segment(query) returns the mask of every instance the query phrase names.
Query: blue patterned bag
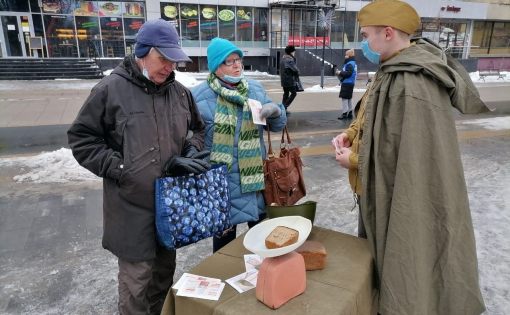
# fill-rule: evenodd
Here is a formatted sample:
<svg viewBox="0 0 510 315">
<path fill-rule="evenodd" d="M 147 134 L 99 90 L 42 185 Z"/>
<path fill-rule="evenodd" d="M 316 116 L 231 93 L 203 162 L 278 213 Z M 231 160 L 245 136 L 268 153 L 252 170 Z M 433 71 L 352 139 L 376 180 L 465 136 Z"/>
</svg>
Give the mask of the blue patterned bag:
<svg viewBox="0 0 510 315">
<path fill-rule="evenodd" d="M 206 172 L 198 175 L 158 178 L 155 183 L 156 229 L 159 243 L 168 249 L 176 249 L 196 242 L 222 232 L 231 227 L 230 218 L 230 196 L 227 179 L 228 173 L 226 165 L 217 165 Z"/>
</svg>

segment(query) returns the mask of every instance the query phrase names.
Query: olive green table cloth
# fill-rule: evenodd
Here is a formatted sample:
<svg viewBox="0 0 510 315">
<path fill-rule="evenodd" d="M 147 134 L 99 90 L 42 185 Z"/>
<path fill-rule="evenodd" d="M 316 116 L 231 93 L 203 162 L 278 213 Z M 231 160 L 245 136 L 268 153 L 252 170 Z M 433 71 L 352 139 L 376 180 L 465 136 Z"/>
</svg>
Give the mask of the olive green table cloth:
<svg viewBox="0 0 510 315">
<path fill-rule="evenodd" d="M 168 293 L 161 315 L 168 315 L 208 314 L 221 315 L 307 314 L 329 315 L 338 314 L 358 314 L 362 315 L 375 314 L 377 293 L 374 287 L 374 266 L 367 241 L 350 235 L 314 226 L 308 240 L 320 241 L 325 246 L 327 253 L 327 263 L 324 270 L 307 271 L 307 285 L 304 293 L 291 300 L 275 311 L 270 309 L 256 299 L 254 289 L 240 294 L 227 283 L 218 301 L 176 296 L 176 290 L 172 289 Z M 206 258 L 198 265 L 189 271 L 193 274 L 217 278 L 224 281 L 245 271 L 243 255 L 251 253 L 243 247 L 243 234 L 214 254 Z"/>
</svg>

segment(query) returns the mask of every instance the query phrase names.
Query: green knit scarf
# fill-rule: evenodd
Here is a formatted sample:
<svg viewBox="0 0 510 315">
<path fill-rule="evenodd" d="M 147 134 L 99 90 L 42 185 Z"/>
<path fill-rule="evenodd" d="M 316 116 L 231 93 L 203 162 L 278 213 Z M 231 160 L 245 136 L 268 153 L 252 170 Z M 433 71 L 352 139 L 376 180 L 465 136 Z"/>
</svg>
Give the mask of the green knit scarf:
<svg viewBox="0 0 510 315">
<path fill-rule="evenodd" d="M 233 158 L 235 133 L 237 122 L 237 106 L 242 106 L 243 111 L 242 116 L 241 128 L 237 147 L 238 160 L 240 172 L 241 188 L 242 193 L 257 191 L 264 189 L 263 165 L 258 128 L 253 122 L 250 108 L 248 104 L 248 82 L 243 78 L 235 89 L 229 89 L 223 86 L 215 75 L 211 73 L 207 79 L 210 88 L 218 95 L 214 119 L 214 128 L 213 141 L 211 151 L 211 161 L 218 163 L 226 163 L 230 171 L 233 162 Z"/>
</svg>

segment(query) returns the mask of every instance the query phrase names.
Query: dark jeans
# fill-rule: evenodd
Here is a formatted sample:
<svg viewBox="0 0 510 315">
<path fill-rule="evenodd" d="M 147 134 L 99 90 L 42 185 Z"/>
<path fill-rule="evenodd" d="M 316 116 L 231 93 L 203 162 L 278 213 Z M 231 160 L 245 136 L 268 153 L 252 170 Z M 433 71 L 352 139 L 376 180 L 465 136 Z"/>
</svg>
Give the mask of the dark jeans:
<svg viewBox="0 0 510 315">
<path fill-rule="evenodd" d="M 283 97 L 282 103 L 285 107 L 287 109 L 290 105 L 296 96 L 297 95 L 296 88 L 295 86 L 291 87 L 283 87 L 284 92 Z"/>
<path fill-rule="evenodd" d="M 217 251 L 232 241 L 236 238 L 236 225 L 234 226 L 219 237 L 215 236 L 213 238 L 213 253 Z M 248 227 L 251 228 L 266 218 L 266 214 L 262 214 L 259 216 L 259 220 L 255 221 L 250 221 L 246 223 L 248 223 Z"/>
<path fill-rule="evenodd" d="M 118 305 L 120 315 L 135 315 L 160 314 L 168 291 L 173 283 L 173 276 L 175 271 L 176 261 L 176 251 L 158 247 L 155 259 L 149 261 L 133 262 L 118 259 L 119 268 L 118 281 L 119 300 Z"/>
</svg>

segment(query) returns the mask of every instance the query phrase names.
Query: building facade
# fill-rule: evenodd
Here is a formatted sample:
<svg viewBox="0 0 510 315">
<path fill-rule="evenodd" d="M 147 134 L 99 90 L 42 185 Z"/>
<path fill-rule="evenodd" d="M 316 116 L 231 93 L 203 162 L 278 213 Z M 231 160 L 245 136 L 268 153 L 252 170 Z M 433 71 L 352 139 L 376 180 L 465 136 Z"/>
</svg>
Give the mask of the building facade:
<svg viewBox="0 0 510 315">
<path fill-rule="evenodd" d="M 206 71 L 206 49 L 211 39 L 217 36 L 231 40 L 244 51 L 247 69 L 275 72 L 283 49 L 288 44 L 296 45 L 300 64 L 309 63 L 310 74 L 317 74 L 317 61 L 325 60 L 330 65 L 342 63 L 344 49 L 359 49 L 361 40 L 356 19 L 357 12 L 370 1 L 330 0 L 192 0 L 102 1 L 56 0 L 0 0 L 0 58 L 28 58 L 33 57 L 56 58 L 120 58 L 133 52 L 134 36 L 146 19 L 163 18 L 176 26 L 182 38 L 182 45 L 194 62 L 184 69 L 190 71 Z M 408 0 L 417 10 L 423 21 L 416 35 L 431 38 L 460 60 L 476 60 L 476 68 L 498 68 L 510 70 L 510 2 L 506 0 L 465 1 L 429 0 Z"/>
</svg>

